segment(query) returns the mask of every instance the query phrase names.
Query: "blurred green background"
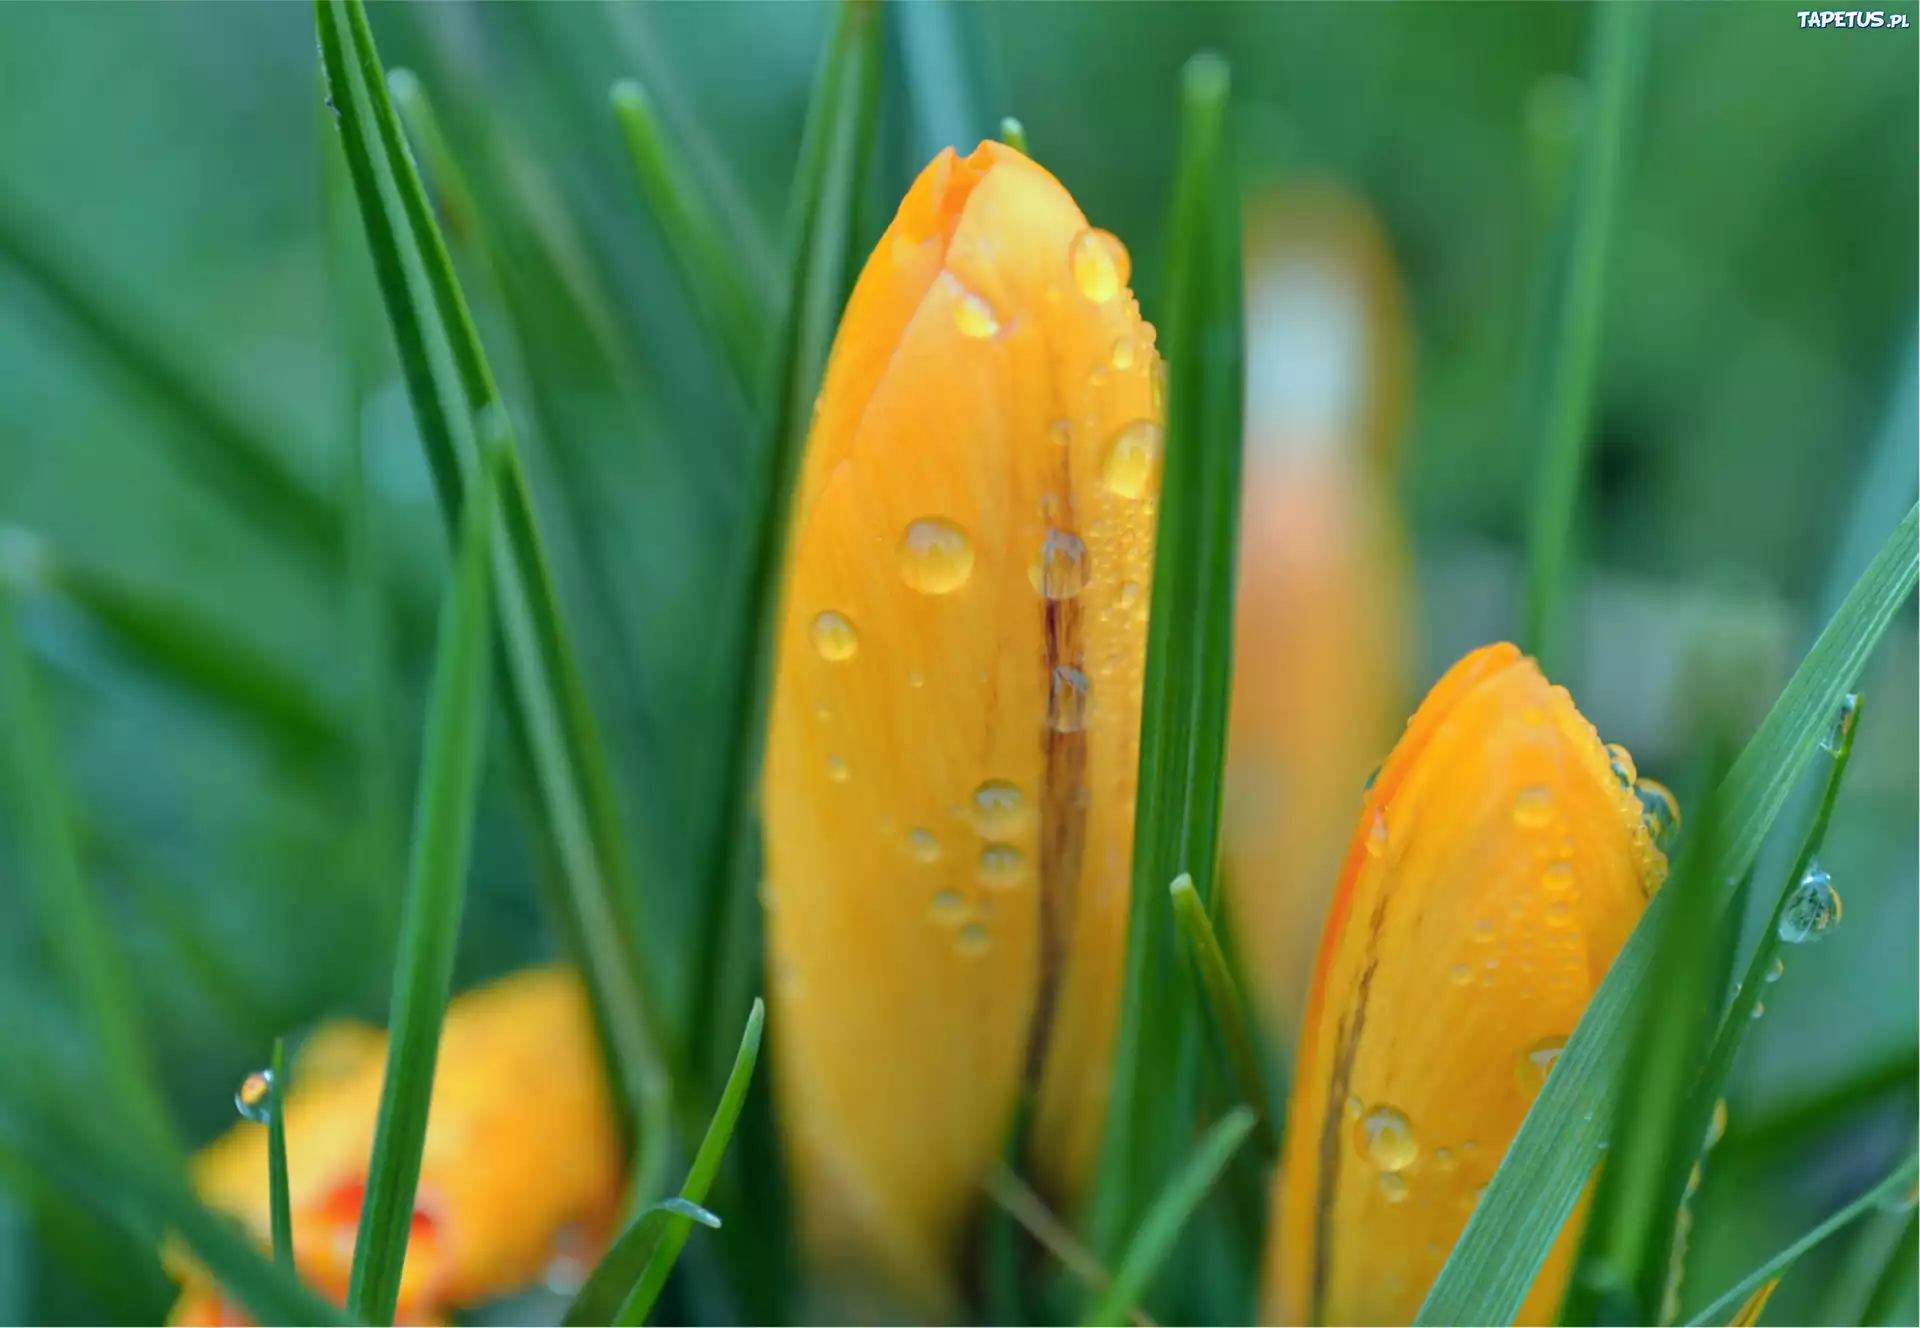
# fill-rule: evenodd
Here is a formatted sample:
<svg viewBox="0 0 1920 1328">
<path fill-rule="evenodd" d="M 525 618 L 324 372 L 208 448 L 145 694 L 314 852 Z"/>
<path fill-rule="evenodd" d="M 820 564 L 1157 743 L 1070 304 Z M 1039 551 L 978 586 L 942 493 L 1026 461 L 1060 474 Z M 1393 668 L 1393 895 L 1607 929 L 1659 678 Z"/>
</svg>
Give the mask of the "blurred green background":
<svg viewBox="0 0 1920 1328">
<path fill-rule="evenodd" d="M 270 1037 L 339 1013 L 382 1017 L 434 596 L 446 566 L 440 520 L 351 215 L 330 215 L 311 12 L 300 4 L 0 6 L 0 557 L 46 572 L 27 630 L 51 681 L 64 758 L 85 810 L 89 848 L 176 1113 L 196 1143 L 230 1123 L 232 1087 L 264 1058 Z M 1663 6 L 1655 18 L 1613 250 L 1566 681 L 1588 715 L 1653 775 L 1677 779 L 1689 751 L 1688 664 L 1704 647 L 1750 666 L 1761 708 L 1915 492 L 1916 46 L 1912 30 L 1801 30 L 1791 5 Z M 789 176 L 829 10 L 814 4 L 578 5 L 379 7 L 373 21 L 387 62 L 419 73 L 479 205 L 447 219 L 469 291 L 526 437 L 533 484 L 620 779 L 658 954 L 684 969 L 691 918 L 681 847 L 714 806 L 710 680 L 755 435 L 745 398 L 679 284 L 622 154 L 605 95 L 616 78 L 641 77 L 704 183 L 723 197 L 746 284 L 772 302 Z M 1335 178 L 1375 208 L 1403 268 L 1416 361 L 1399 481 L 1414 554 L 1421 687 L 1469 647 L 1517 632 L 1531 466 L 1519 418 L 1537 285 L 1584 113 L 1582 6 L 1081 5 L 893 8 L 872 233 L 931 151 L 1015 115 L 1092 220 L 1128 242 L 1146 316 L 1156 316 L 1179 64 L 1203 46 L 1232 59 L 1248 189 L 1307 174 Z M 1835 936 L 1795 954 L 1737 1073 L 1731 1134 L 1708 1176 L 1685 1290 L 1699 1303 L 1884 1170 L 1914 1126 L 1917 987 L 1915 623 L 1909 610 L 1865 679 L 1871 709 L 1826 857 L 1847 909 Z M 348 512 L 357 436 L 374 498 L 354 566 L 206 462 L 206 430 L 140 377 L 83 306 L 270 450 L 331 511 Z M 0 1320 L 157 1318 L 166 1289 L 76 1267 L 58 1233 L 0 1196 Z M 501 786 L 484 809 L 462 954 L 463 981 L 552 953 L 520 828 Z M 0 959 L 50 1029 L 63 1020 L 19 896 L 17 848 L 0 824 Z M 1767 1318 L 1790 1323 L 1819 1313 L 1822 1277 L 1790 1278 Z"/>
</svg>

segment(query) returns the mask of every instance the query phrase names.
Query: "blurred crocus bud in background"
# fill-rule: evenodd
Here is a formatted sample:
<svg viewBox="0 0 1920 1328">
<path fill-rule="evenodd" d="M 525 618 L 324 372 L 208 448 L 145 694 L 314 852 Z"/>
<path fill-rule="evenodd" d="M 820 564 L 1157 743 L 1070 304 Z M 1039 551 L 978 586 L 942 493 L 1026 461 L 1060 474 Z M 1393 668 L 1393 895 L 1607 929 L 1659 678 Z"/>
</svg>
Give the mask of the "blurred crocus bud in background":
<svg viewBox="0 0 1920 1328">
<path fill-rule="evenodd" d="M 1127 251 L 1086 219 L 1058 180 L 1015 150 L 987 142 L 965 159 L 944 151 L 917 179 L 865 267 L 838 331 L 799 481 L 786 576 L 765 779 L 766 905 L 777 1085 L 807 1254 L 829 1279 L 881 1288 L 922 1313 L 950 1308 L 961 1242 L 987 1172 L 1000 1160 L 1023 1088 L 1034 1095 L 1030 1158 L 1043 1189 L 1070 1208 L 1092 1168 L 1101 1131 L 1125 940 L 1147 602 L 1161 461 L 1158 355 L 1130 291 Z"/>
</svg>

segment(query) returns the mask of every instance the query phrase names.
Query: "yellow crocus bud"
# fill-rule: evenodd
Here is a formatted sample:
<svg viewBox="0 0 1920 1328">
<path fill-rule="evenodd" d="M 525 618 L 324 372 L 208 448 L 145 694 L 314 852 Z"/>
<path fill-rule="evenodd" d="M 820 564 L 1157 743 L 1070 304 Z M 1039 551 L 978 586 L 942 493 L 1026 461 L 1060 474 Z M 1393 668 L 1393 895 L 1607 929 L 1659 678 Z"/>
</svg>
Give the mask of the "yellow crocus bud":
<svg viewBox="0 0 1920 1328">
<path fill-rule="evenodd" d="M 1409 630 L 1401 524 L 1389 473 L 1403 411 L 1407 339 L 1398 274 L 1384 236 L 1366 205 L 1329 183 L 1293 185 L 1249 208 L 1246 224 L 1247 402 L 1233 703 L 1228 766 L 1225 879 L 1242 964 L 1270 1035 L 1292 1047 L 1318 929 L 1365 778 L 1388 750 L 1404 713 Z"/>
<path fill-rule="evenodd" d="M 1403 1323 L 1411 1320 L 1579 1017 L 1667 868 L 1646 827 L 1627 754 L 1604 746 L 1563 688 L 1550 686 L 1531 659 L 1503 643 L 1470 653 L 1434 686 L 1368 791 L 1336 888 L 1307 1002 L 1268 1249 L 1265 1306 L 1271 1320 L 1292 1323 Z M 1583 1217 L 1569 1220 L 1521 1310 L 1521 1323 L 1549 1323 L 1558 1307 Z"/>
<path fill-rule="evenodd" d="M 777 1082 L 806 1248 L 824 1270 L 859 1274 L 921 1308 L 948 1304 L 958 1248 L 985 1175 L 1001 1155 L 1023 1088 L 1034 1092 L 1032 1163 L 1057 1202 L 1072 1204 L 1098 1152 L 1125 939 L 1147 602 L 1161 457 L 1158 355 L 1129 289 L 1125 248 L 1088 221 L 1053 176 L 1014 149 L 989 142 L 964 159 L 945 151 L 918 178 L 864 269 L 838 331 L 799 481 L 785 583 L 765 774 L 766 889 Z"/>
<path fill-rule="evenodd" d="M 401 1322 L 439 1322 L 450 1308 L 474 1304 L 533 1283 L 557 1260 L 578 1263 L 603 1241 L 619 1206 L 621 1147 L 583 987 L 568 970 L 526 971 L 454 999 L 446 1014 L 398 1312 Z M 385 1071 L 387 1037 L 365 1025 L 341 1024 L 325 1027 L 309 1039 L 289 1077 L 284 1104 L 295 1260 L 303 1279 L 337 1302 L 344 1302 Z M 201 1152 L 191 1168 L 195 1188 L 208 1206 L 235 1216 L 264 1245 L 270 1230 L 266 1127 L 244 1121 Z M 172 1257 L 185 1285 L 170 1321 L 181 1324 L 245 1322 L 240 1312 L 197 1266 Z"/>
</svg>

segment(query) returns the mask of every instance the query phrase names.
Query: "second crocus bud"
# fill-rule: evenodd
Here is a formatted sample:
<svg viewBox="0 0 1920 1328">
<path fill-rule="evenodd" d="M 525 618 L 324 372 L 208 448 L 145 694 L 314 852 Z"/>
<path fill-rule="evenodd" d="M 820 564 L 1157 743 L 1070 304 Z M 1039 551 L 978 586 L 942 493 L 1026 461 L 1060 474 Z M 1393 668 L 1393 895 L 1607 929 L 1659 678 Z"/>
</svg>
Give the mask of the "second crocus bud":
<svg viewBox="0 0 1920 1328">
<path fill-rule="evenodd" d="M 1308 998 L 1269 1239 L 1265 1304 L 1271 1321 L 1291 1323 L 1410 1323 L 1578 1019 L 1665 873 L 1666 861 L 1646 826 L 1632 762 L 1623 749 L 1605 747 L 1563 688 L 1550 686 L 1531 659 L 1504 643 L 1469 654 L 1433 687 L 1367 793 L 1336 888 Z M 1522 1323 L 1550 1322 L 1557 1310 L 1582 1217 L 1575 1213 L 1521 1309 Z"/>
<path fill-rule="evenodd" d="M 1091 1168 L 1100 1136 L 1125 939 L 1147 602 L 1161 461 L 1161 414 L 1154 336 L 1129 292 L 1126 250 L 1087 221 L 1056 179 L 1018 152 L 989 142 L 964 159 L 945 151 L 918 178 L 864 269 L 841 323 L 802 466 L 785 577 L 764 792 L 770 983 L 780 1112 L 793 1167 L 803 1241 L 816 1264 L 878 1284 L 926 1310 L 950 1303 L 953 1271 L 982 1180 L 1001 1157 L 1022 1091 L 1033 1095 L 1032 1160 L 1042 1187 L 1070 1206 Z"/>
</svg>

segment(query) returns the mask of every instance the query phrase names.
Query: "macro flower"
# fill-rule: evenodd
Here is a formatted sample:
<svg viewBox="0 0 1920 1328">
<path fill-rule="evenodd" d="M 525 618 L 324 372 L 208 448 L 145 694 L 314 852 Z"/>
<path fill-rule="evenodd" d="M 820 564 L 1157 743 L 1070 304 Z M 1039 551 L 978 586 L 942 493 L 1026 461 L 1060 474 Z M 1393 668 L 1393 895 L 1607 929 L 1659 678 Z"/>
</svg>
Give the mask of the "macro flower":
<svg viewBox="0 0 1920 1328">
<path fill-rule="evenodd" d="M 799 480 L 787 565 L 765 773 L 766 899 L 778 1087 L 806 1249 L 822 1268 L 862 1273 L 925 1308 L 949 1302 L 956 1255 L 983 1178 L 1001 1156 L 1022 1090 L 1033 1094 L 1031 1161 L 1045 1190 L 1069 1206 L 1089 1176 L 1101 1130 L 1125 939 L 1146 615 L 1162 445 L 1158 354 L 1129 289 L 1126 250 L 1088 221 L 1052 175 L 1012 148 L 987 142 L 964 159 L 946 150 L 919 176 L 866 265 L 840 324 Z"/>
<path fill-rule="evenodd" d="M 1550 686 L 1531 659 L 1503 643 L 1468 654 L 1433 687 L 1364 797 L 1326 923 L 1296 1059 L 1285 1152 L 1275 1187 L 1263 1295 L 1270 1320 L 1294 1323 L 1410 1322 L 1590 997 L 1665 874 L 1666 862 L 1645 821 L 1632 762 L 1623 749 L 1605 746 L 1563 688 Z M 1584 1209 L 1570 1218 L 1521 1310 L 1520 1323 L 1548 1322 L 1557 1311 Z"/>
<path fill-rule="evenodd" d="M 1269 1033 L 1291 1047 L 1321 919 L 1339 863 L 1354 795 L 1391 744 L 1404 711 L 1409 628 L 1400 522 L 1392 491 L 1394 447 L 1404 413 L 1407 340 L 1399 276 L 1385 237 L 1365 204 L 1329 183 L 1292 186 L 1249 208 L 1245 227 L 1248 389 L 1224 861 L 1241 960 Z"/>
<path fill-rule="evenodd" d="M 398 1312 L 401 1322 L 439 1322 L 451 1308 L 478 1303 L 537 1281 L 552 1264 L 590 1257 L 617 1214 L 623 1157 L 584 991 L 573 973 L 552 967 L 523 972 L 454 999 L 446 1014 Z M 301 1277 L 338 1303 L 345 1298 L 385 1069 L 387 1037 L 375 1028 L 345 1023 L 325 1026 L 308 1040 L 289 1076 L 284 1101 L 294 1251 Z M 238 1124 L 197 1155 L 191 1175 L 203 1203 L 235 1216 L 264 1246 L 270 1230 L 266 1126 L 249 1121 Z M 170 1319 L 175 1324 L 245 1323 L 244 1314 L 199 1267 L 170 1256 L 184 1287 Z"/>
</svg>

